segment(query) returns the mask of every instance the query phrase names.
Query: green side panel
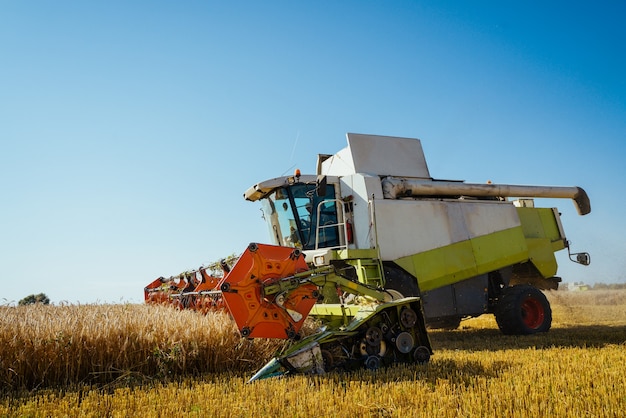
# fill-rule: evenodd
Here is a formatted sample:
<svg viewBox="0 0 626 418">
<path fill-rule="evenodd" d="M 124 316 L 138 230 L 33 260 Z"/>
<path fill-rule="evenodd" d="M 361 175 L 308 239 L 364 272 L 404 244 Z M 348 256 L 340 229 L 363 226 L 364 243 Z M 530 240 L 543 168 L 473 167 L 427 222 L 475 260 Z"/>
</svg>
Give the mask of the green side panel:
<svg viewBox="0 0 626 418">
<path fill-rule="evenodd" d="M 378 253 L 377 249 L 342 249 L 344 250 L 339 250 L 333 251 L 336 255 L 335 259 L 340 259 L 344 260 L 351 259 L 378 259 Z"/>
<path fill-rule="evenodd" d="M 457 243 L 404 258 L 399 260 L 398 264 L 417 277 L 419 286 L 422 291 L 426 291 L 459 281 L 477 274 L 476 266 L 471 241 L 467 241 Z"/>
<path fill-rule="evenodd" d="M 551 249 L 553 253 L 555 252 L 563 249 L 566 248 L 565 244 L 565 240 L 558 240 L 560 241 L 555 241 L 551 242 Z"/>
<path fill-rule="evenodd" d="M 555 241 L 562 240 L 563 237 L 561 237 L 554 213 L 551 209 L 547 208 L 542 208 L 540 209 L 535 209 L 539 211 L 539 215 L 543 229 L 545 238 Z"/>
<path fill-rule="evenodd" d="M 549 208 L 517 208 L 529 249 L 530 260 L 544 278 L 553 277 L 556 273 L 558 268 L 554 253 L 565 248 L 565 238 L 561 234 L 555 214 L 553 210 Z"/>
<path fill-rule="evenodd" d="M 376 287 L 382 287 L 383 285 L 382 276 L 381 272 L 380 265 L 377 259 L 358 259 L 354 260 L 348 260 L 348 263 L 354 265 L 356 269 L 358 277 L 360 282 Z"/>
<path fill-rule="evenodd" d="M 527 244 L 521 227 L 517 227 L 506 230 L 482 236 L 471 239 L 478 272 L 478 274 L 482 274 L 486 273 L 527 260 L 529 256 Z"/>
<path fill-rule="evenodd" d="M 522 207 L 517 209 L 518 215 L 520 219 L 522 226 L 523 232 L 525 237 L 530 238 L 546 238 L 545 234 L 540 213 L 543 209 Z"/>
<path fill-rule="evenodd" d="M 552 244 L 549 239 L 541 238 L 529 238 L 527 241 L 530 260 L 544 278 L 553 277 L 556 273 L 558 268 L 557 263 L 552 246 Z"/>
<path fill-rule="evenodd" d="M 316 303 L 313 307 L 309 314 L 312 317 L 322 321 L 332 327 L 338 327 L 347 325 L 352 318 L 357 315 L 362 306 L 357 305 L 343 305 L 335 303 L 330 304 L 328 303 Z"/>
<path fill-rule="evenodd" d="M 451 284 L 504 267 L 528 260 L 528 249 L 521 226 L 492 233 L 413 255 L 397 259 L 396 263 L 417 278 L 421 291 L 427 291 Z"/>
<path fill-rule="evenodd" d="M 358 305 L 352 305 L 330 304 L 320 304 L 318 303 L 313 306 L 311 313 L 317 316 L 341 316 L 345 315 L 353 317 L 362 308 Z"/>
<path fill-rule="evenodd" d="M 526 238 L 544 238 L 549 240 L 552 244 L 552 251 L 557 251 L 565 248 L 565 237 L 561 235 L 557 221 L 555 218 L 555 214 L 551 208 L 531 208 L 521 207 L 517 209 L 524 233 Z"/>
</svg>

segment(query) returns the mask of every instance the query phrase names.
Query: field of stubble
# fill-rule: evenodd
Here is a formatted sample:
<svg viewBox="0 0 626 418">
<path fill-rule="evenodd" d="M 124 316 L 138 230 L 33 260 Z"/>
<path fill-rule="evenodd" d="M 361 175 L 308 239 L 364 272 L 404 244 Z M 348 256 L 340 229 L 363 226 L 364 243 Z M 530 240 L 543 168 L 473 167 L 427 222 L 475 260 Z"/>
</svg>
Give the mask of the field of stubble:
<svg viewBox="0 0 626 418">
<path fill-rule="evenodd" d="M 553 326 L 549 333 L 530 336 L 502 336 L 491 316 L 467 320 L 456 331 L 430 331 L 434 355 L 426 366 L 406 365 L 370 372 L 336 373 L 315 377 L 300 376 L 245 383 L 250 376 L 282 346 L 280 341 L 243 341 L 226 314 L 216 313 L 205 316 L 161 307 L 138 305 L 104 305 L 0 307 L 0 416 L 63 416 L 124 417 L 129 416 L 308 417 L 359 416 L 438 417 L 623 416 L 626 407 L 626 291 L 597 291 L 581 292 L 547 292 L 553 311 Z"/>
</svg>

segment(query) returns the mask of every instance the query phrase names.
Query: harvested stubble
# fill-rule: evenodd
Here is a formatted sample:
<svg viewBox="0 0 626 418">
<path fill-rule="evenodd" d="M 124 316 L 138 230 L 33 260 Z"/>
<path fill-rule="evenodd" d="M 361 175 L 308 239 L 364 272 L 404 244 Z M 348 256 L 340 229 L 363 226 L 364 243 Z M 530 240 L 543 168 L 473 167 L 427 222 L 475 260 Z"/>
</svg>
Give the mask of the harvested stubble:
<svg viewBox="0 0 626 418">
<path fill-rule="evenodd" d="M 578 417 L 582 416 L 619 417 L 626 408 L 626 367 L 626 292 L 605 301 L 594 316 L 587 315 L 587 307 L 598 304 L 597 295 L 582 295 L 564 292 L 549 292 L 554 314 L 554 327 L 549 333 L 530 336 L 502 336 L 492 318 L 487 316 L 463 322 L 461 330 L 430 332 L 435 354 L 427 366 L 404 365 L 371 372 L 363 371 L 314 377 L 299 376 L 287 379 L 269 379 L 246 385 L 247 373 L 209 373 L 202 376 L 176 379 L 169 383 L 157 382 L 141 386 L 119 386 L 102 390 L 77 389 L 37 391 L 30 396 L 0 398 L 0 416 L 204 416 L 227 417 L 267 416 L 280 417 L 390 416 L 445 417 L 524 417 L 535 416 Z M 221 327 L 228 327 L 236 345 L 240 340 L 231 324 L 222 323 Z M 230 366 L 239 352 L 222 353 Z M 170 321 L 172 313 L 168 311 L 161 321 Z M 158 331 L 159 338 L 164 338 L 165 331 Z M 155 324 L 158 329 L 165 324 Z"/>
<path fill-rule="evenodd" d="M 332 374 L 321 377 L 299 376 L 287 379 L 269 379 L 246 385 L 244 377 L 227 374 L 208 375 L 201 379 L 187 379 L 165 385 L 160 383 L 144 388 L 122 387 L 110 392 L 94 391 L 58 393 L 52 392 L 28 399 L 0 401 L 0 416 L 106 416 L 117 417 L 134 416 L 157 417 L 171 416 L 250 417 L 354 417 L 358 416 L 433 417 L 528 417 L 542 416 L 578 418 L 582 416 L 609 417 L 622 417 L 626 402 L 626 369 L 613 364 L 623 358 L 623 346 L 608 346 L 600 348 L 567 347 L 538 350 L 532 348 L 478 351 L 441 350 L 428 366 L 409 365 L 382 369 L 375 372 L 361 371 L 348 374 Z"/>
<path fill-rule="evenodd" d="M 0 384 L 4 390 L 14 390 L 66 386 L 80 383 L 103 384 L 115 381 L 143 382 L 147 380 L 225 371 L 250 371 L 270 358 L 284 342 L 273 340 L 243 340 L 227 313 L 213 312 L 204 316 L 194 311 L 179 311 L 167 306 L 122 305 L 43 306 L 37 305 L 13 307 L 0 307 Z"/>
</svg>

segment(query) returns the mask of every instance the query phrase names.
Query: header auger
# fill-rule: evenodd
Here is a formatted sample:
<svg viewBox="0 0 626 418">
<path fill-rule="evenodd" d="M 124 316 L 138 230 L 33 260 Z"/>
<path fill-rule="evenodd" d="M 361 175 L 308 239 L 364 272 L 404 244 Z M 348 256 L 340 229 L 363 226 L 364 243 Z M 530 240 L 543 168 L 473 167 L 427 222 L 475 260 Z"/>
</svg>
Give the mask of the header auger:
<svg viewBox="0 0 626 418">
<path fill-rule="evenodd" d="M 431 346 L 427 336 L 419 298 L 404 298 L 392 301 L 393 296 L 379 289 L 374 289 L 345 277 L 351 266 L 340 267 L 332 266 L 310 269 L 300 249 L 252 243 L 220 284 L 223 300 L 241 332 L 242 336 L 248 338 L 288 338 L 295 342 L 291 346 L 257 373 L 251 380 L 282 374 L 302 372 L 321 373 L 337 368 L 348 369 L 362 367 L 373 369 L 396 362 L 427 362 L 431 353 Z M 365 298 L 360 303 L 352 305 L 352 311 L 345 303 L 340 305 L 340 314 L 330 314 L 328 329 L 303 339 L 299 333 L 304 321 L 315 304 L 324 300 L 323 290 L 328 290 L 348 296 Z"/>
<path fill-rule="evenodd" d="M 251 243 L 231 269 L 225 269 L 225 276 L 220 279 L 203 274 L 204 270 L 183 273 L 174 280 L 157 279 L 146 288 L 147 303 L 172 303 L 177 307 L 201 310 L 227 307 L 244 338 L 279 338 L 292 340 L 293 344 L 254 376 L 250 381 L 271 376 L 294 373 L 322 373 L 336 369 L 351 369 L 362 367 L 373 369 L 396 362 L 427 363 L 432 351 L 425 327 L 419 297 L 393 299 L 396 294 L 374 289 L 345 277 L 341 270 L 351 270 L 350 266 L 339 268 L 329 266 L 310 270 L 300 249 L 262 244 Z M 314 304 L 323 300 L 322 291 L 326 288 L 354 299 L 352 304 L 341 304 L 340 313 L 327 315 L 334 327 L 302 339 L 299 332 Z M 195 280 L 207 280 L 196 285 L 193 290 L 185 291 L 184 287 Z M 173 289 L 163 287 L 163 283 L 174 282 Z M 353 303 L 356 297 L 362 298 L 359 304 Z M 211 290 L 201 290 L 203 283 Z"/>
<path fill-rule="evenodd" d="M 571 260 L 587 266 L 591 257 L 586 252 L 572 253 L 557 208 L 535 207 L 535 198 L 571 199 L 581 216 L 592 211 L 587 193 L 580 187 L 478 184 L 431 178 L 419 139 L 347 134 L 348 146 L 334 155 L 319 154 L 316 175 L 296 174 L 264 181 L 251 186 L 244 194 L 245 200 L 260 201 L 272 245 L 251 244 L 230 271 L 225 265 L 223 278 L 212 277 L 201 269 L 168 279 L 158 278 L 146 288 L 146 301 L 173 303 L 180 307 L 200 309 L 227 308 L 245 338 L 286 338 L 294 340 L 290 347 L 254 377 L 306 371 L 318 373 L 335 368 L 369 367 L 373 369 L 395 362 L 426 362 L 432 352 L 425 327 L 454 329 L 462 319 L 492 313 L 504 334 L 529 334 L 548 331 L 551 325 L 551 308 L 542 290 L 557 289 L 561 278 L 557 276 L 556 251 L 567 249 Z M 309 315 L 325 324 L 324 331 L 302 338 L 300 334 L 302 322 Z"/>
<path fill-rule="evenodd" d="M 144 288 L 144 298 L 146 303 L 172 305 L 180 309 L 193 309 L 205 313 L 211 310 L 223 309 L 223 304 L 220 293 L 217 289 L 217 287 L 222 278 L 209 275 L 208 268 L 202 267 L 196 270 L 188 271 L 168 278 L 160 277 L 156 279 Z M 223 271 L 226 273 L 229 267 L 223 262 Z"/>
</svg>

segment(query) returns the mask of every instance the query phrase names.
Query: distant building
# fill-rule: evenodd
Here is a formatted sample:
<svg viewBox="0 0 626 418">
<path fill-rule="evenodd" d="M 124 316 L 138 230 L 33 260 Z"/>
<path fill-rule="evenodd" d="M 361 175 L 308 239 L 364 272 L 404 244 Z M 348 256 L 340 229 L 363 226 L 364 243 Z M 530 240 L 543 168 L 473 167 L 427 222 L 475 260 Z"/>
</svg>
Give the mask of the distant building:
<svg viewBox="0 0 626 418">
<path fill-rule="evenodd" d="M 565 290 L 576 291 L 586 291 L 590 290 L 590 286 L 582 282 L 576 282 L 572 283 L 567 283 L 566 285 L 567 289 Z"/>
</svg>

